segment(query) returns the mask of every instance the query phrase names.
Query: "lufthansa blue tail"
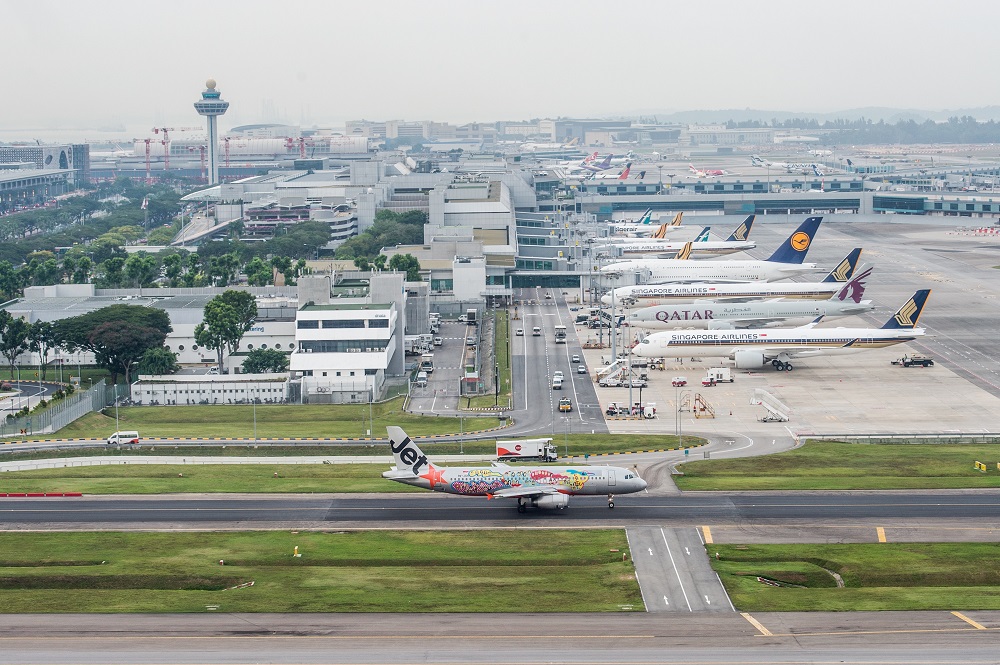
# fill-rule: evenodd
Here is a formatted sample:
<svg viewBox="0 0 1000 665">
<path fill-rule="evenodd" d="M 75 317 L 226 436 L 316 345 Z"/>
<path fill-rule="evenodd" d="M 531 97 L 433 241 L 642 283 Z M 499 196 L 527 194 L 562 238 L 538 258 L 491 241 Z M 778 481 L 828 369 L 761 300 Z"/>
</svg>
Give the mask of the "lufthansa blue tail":
<svg viewBox="0 0 1000 665">
<path fill-rule="evenodd" d="M 929 289 L 919 290 L 909 299 L 897 311 L 881 328 L 884 329 L 911 329 L 916 327 L 925 304 L 930 293 Z"/>
<path fill-rule="evenodd" d="M 817 230 L 822 222 L 823 217 L 809 217 L 787 238 L 767 260 L 771 262 L 791 264 L 802 264 Z"/>
<path fill-rule="evenodd" d="M 862 252 L 862 248 L 855 248 L 839 263 L 822 282 L 846 282 L 851 279 L 859 263 L 859 259 Z"/>
<path fill-rule="evenodd" d="M 726 240 L 728 242 L 736 242 L 747 241 L 755 219 L 755 215 L 751 214 L 738 226 Z"/>
</svg>

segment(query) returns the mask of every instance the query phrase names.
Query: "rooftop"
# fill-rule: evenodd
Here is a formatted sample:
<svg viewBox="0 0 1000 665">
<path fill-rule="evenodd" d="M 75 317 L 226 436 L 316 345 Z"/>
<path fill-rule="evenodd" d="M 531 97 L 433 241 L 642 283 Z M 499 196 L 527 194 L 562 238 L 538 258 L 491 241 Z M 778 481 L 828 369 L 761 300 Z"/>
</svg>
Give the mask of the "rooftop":
<svg viewBox="0 0 1000 665">
<path fill-rule="evenodd" d="M 332 303 L 320 305 L 312 304 L 307 304 L 301 307 L 299 311 L 330 311 L 367 310 L 389 310 L 394 306 L 390 303 L 385 304 L 377 303 L 336 304 Z"/>
</svg>

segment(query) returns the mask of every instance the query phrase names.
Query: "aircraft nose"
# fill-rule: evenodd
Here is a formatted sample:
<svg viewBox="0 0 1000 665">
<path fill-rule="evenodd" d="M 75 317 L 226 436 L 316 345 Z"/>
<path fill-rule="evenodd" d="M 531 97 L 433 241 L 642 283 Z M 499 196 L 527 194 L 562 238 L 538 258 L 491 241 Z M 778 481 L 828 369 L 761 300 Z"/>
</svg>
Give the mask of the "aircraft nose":
<svg viewBox="0 0 1000 665">
<path fill-rule="evenodd" d="M 643 479 L 639 478 L 638 480 L 639 486 L 639 490 L 641 491 L 646 489 L 647 487 L 647 482 Z"/>
</svg>

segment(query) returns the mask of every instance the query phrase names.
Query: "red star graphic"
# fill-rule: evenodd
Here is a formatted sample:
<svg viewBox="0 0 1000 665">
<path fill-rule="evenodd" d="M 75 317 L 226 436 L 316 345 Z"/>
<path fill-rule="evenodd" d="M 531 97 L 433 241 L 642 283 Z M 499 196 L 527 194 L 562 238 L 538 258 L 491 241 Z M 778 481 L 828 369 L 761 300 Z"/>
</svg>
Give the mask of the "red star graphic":
<svg viewBox="0 0 1000 665">
<path fill-rule="evenodd" d="M 435 468 L 433 465 L 429 465 L 429 469 L 428 472 L 419 476 L 429 481 L 430 487 L 433 489 L 437 483 L 446 484 L 446 480 L 444 478 L 443 470 Z"/>
</svg>

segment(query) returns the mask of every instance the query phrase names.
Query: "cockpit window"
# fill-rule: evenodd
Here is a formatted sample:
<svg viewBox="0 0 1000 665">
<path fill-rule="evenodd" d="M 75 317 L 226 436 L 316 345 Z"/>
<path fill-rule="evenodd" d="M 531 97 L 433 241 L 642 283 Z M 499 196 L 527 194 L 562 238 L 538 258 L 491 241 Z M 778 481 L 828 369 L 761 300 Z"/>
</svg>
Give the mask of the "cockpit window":
<svg viewBox="0 0 1000 665">
<path fill-rule="evenodd" d="M 641 340 L 641 343 L 646 344 L 647 344 L 650 342 L 649 338 L 643 338 L 645 339 Z"/>
</svg>

